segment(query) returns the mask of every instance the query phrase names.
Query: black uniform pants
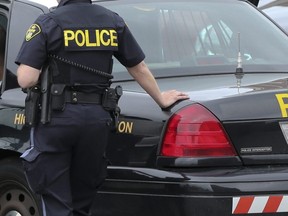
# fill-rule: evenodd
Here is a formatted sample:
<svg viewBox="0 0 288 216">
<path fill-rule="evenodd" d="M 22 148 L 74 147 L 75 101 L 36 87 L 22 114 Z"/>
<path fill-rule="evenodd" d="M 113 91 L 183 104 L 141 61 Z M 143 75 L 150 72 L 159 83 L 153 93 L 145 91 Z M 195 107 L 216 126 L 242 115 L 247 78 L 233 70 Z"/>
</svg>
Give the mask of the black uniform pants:
<svg viewBox="0 0 288 216">
<path fill-rule="evenodd" d="M 43 203 L 43 216 L 87 216 L 95 194 L 98 188 L 106 176 L 106 160 L 104 156 L 109 130 L 108 124 L 111 120 L 110 114 L 103 109 L 102 106 L 93 104 L 68 104 L 63 112 L 52 112 L 51 123 L 44 125 L 41 124 L 31 130 L 31 148 L 22 155 L 24 167 L 29 184 L 33 191 L 41 195 Z"/>
</svg>

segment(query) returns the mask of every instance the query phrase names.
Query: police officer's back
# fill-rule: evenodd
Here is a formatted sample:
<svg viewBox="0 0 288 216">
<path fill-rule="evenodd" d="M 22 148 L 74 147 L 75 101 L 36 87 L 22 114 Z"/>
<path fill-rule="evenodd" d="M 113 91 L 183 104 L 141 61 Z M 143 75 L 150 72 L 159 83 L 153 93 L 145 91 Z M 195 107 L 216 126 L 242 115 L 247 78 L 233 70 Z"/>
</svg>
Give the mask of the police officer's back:
<svg viewBox="0 0 288 216">
<path fill-rule="evenodd" d="M 89 209 L 97 189 L 106 176 L 106 160 L 104 154 L 111 123 L 111 112 L 103 106 L 103 96 L 109 85 L 111 76 L 112 60 L 113 55 L 126 67 L 128 71 L 135 79 L 153 98 L 161 107 L 166 107 L 180 99 L 188 99 L 187 95 L 174 90 L 161 93 L 154 78 L 144 62 L 145 55 L 131 34 L 123 19 L 116 14 L 98 5 L 92 5 L 90 0 L 62 0 L 56 10 L 48 14 L 40 16 L 28 30 L 23 45 L 15 62 L 20 65 L 17 72 L 19 85 L 23 88 L 30 88 L 38 84 L 44 73 L 44 69 L 48 64 L 50 73 L 49 104 L 49 121 L 45 123 L 38 121 L 31 130 L 31 148 L 22 155 L 28 180 L 32 189 L 42 197 L 45 215 L 52 216 L 89 215 Z"/>
</svg>

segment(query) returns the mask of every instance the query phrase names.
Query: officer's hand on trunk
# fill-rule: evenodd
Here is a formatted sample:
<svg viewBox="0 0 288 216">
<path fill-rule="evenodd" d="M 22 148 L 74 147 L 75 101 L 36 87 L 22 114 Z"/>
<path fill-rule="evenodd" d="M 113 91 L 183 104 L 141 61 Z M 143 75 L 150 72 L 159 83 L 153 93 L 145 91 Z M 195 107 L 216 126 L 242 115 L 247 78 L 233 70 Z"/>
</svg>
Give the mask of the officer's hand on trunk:
<svg viewBox="0 0 288 216">
<path fill-rule="evenodd" d="M 175 90 L 169 90 L 161 93 L 161 98 L 162 96 L 161 103 L 162 104 L 159 104 L 162 109 L 165 109 L 169 107 L 175 103 L 176 102 L 180 100 L 184 100 L 189 99 L 189 96 L 186 94 L 182 92 Z"/>
</svg>

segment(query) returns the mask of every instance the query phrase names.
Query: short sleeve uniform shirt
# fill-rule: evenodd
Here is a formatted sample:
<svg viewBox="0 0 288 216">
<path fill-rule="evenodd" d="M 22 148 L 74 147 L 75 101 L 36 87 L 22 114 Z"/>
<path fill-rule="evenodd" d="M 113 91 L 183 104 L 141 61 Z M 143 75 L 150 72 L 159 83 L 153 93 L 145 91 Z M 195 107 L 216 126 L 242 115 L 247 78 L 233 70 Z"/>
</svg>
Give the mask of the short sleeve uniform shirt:
<svg viewBox="0 0 288 216">
<path fill-rule="evenodd" d="M 58 53 L 61 48 L 63 48 L 63 32 L 57 23 L 48 14 L 43 14 L 31 25 L 27 32 L 23 43 L 15 62 L 18 64 L 24 64 L 35 68 L 40 70 L 47 58 L 48 53 Z M 132 67 L 140 63 L 145 57 L 144 53 L 138 44 L 124 21 L 120 16 L 113 12 L 103 8 L 108 12 L 116 26 L 116 29 L 118 41 L 118 49 L 110 54 L 114 55 L 118 59 L 120 63 L 126 67 Z M 86 3 L 90 4 L 90 0 L 78 0 L 77 3 L 68 1 L 67 0 L 66 4 L 81 4 Z M 97 57 L 97 50 L 95 54 Z M 102 8 L 100 5 L 99 8 Z"/>
</svg>

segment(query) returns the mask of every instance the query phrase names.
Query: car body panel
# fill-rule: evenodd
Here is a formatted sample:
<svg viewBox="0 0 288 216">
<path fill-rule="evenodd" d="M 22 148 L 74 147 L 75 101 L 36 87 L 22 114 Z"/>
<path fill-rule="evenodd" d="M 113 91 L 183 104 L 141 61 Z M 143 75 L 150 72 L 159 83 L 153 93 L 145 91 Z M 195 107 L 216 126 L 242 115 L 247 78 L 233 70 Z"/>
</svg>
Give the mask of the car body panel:
<svg viewBox="0 0 288 216">
<path fill-rule="evenodd" d="M 239 197 L 269 197 L 269 195 L 280 196 L 287 194 L 287 168 L 279 166 L 268 170 L 265 168 L 241 169 L 233 168 L 222 169 L 221 171 L 213 170 L 179 170 L 173 171 L 146 169 L 136 168 L 136 169 L 116 167 L 114 171 L 112 166 L 109 169 L 109 176 L 100 190 L 94 202 L 100 205 L 91 211 L 96 215 L 132 215 L 136 214 L 141 216 L 148 215 L 196 215 L 233 215 L 233 200 Z M 250 206 L 248 202 L 244 208 L 249 209 Z M 260 205 L 259 211 L 254 213 L 263 213 Z M 282 172 L 282 178 L 278 175 Z M 248 212 L 241 212 L 246 215 Z M 280 214 L 276 215 L 285 215 L 285 213 Z M 275 211 L 270 212 L 275 214 Z"/>
</svg>

